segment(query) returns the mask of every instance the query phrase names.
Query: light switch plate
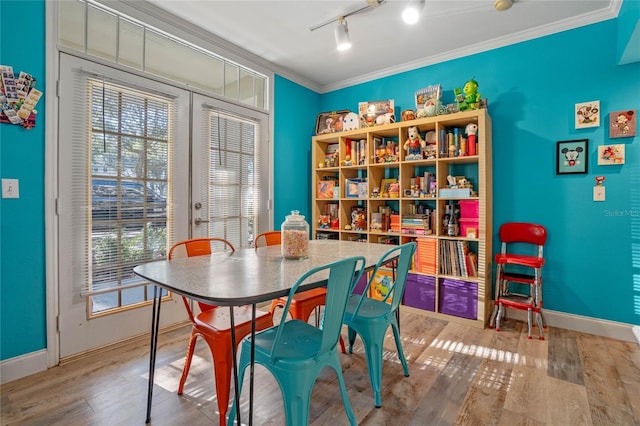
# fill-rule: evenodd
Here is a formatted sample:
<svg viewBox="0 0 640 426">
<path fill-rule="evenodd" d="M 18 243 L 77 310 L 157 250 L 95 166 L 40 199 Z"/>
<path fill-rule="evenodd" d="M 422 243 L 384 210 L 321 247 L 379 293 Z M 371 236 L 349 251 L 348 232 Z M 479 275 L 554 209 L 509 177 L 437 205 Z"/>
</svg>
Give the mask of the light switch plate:
<svg viewBox="0 0 640 426">
<path fill-rule="evenodd" d="M 605 201 L 605 187 L 603 186 L 595 186 L 593 189 L 593 200 L 596 201 Z"/>
<path fill-rule="evenodd" d="M 6 179 L 2 178 L 2 198 L 19 198 L 19 179 Z"/>
</svg>

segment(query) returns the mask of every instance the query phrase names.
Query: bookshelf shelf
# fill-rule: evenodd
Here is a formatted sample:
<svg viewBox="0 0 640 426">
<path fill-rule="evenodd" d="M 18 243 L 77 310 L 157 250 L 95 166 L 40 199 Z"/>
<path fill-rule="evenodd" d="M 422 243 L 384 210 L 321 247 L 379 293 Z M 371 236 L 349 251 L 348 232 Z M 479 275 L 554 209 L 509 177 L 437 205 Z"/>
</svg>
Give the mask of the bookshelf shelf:
<svg viewBox="0 0 640 426">
<path fill-rule="evenodd" d="M 491 310 L 492 199 L 491 164 L 491 120 L 486 110 L 475 110 L 316 136 L 312 140 L 313 195 L 312 210 L 313 238 L 330 238 L 392 244 L 418 241 L 418 249 L 407 285 L 404 304 L 410 309 L 431 316 L 478 327 L 486 326 Z M 437 150 L 436 159 L 406 160 L 403 146 L 409 126 L 417 126 L 423 139 L 427 132 L 435 132 Z M 478 126 L 474 155 L 448 157 L 449 144 L 470 144 L 473 138 L 465 138 L 464 129 L 471 122 Z M 460 217 L 457 236 L 449 236 L 443 218 L 448 205 L 453 207 L 465 204 L 467 215 L 471 210 L 474 217 Z M 316 192 L 319 182 L 333 180 L 336 193 L 332 198 L 319 197 Z M 331 214 L 333 220 L 339 222 L 338 229 L 321 228 L 318 224 Z M 461 188 L 451 190 L 449 181 L 457 177 Z M 472 210 L 467 202 L 475 202 Z"/>
</svg>

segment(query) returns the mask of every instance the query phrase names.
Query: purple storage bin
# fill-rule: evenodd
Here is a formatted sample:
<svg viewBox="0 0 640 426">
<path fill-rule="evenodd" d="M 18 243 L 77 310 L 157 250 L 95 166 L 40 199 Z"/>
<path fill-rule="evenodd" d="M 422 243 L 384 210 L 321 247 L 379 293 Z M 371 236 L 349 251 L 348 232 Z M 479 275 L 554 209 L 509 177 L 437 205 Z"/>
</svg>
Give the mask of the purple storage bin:
<svg viewBox="0 0 640 426">
<path fill-rule="evenodd" d="M 405 291 L 403 297 L 403 303 L 404 305 L 430 311 L 435 311 L 435 277 L 409 273 L 407 277 Z"/>
<path fill-rule="evenodd" d="M 464 318 L 475 320 L 477 319 L 477 283 L 446 278 L 440 281 L 439 302 L 439 309 L 441 313 Z"/>
<path fill-rule="evenodd" d="M 358 294 L 362 295 L 365 289 L 368 282 L 368 275 L 367 273 L 363 273 L 359 280 L 356 284 L 352 292 L 352 294 Z"/>
</svg>

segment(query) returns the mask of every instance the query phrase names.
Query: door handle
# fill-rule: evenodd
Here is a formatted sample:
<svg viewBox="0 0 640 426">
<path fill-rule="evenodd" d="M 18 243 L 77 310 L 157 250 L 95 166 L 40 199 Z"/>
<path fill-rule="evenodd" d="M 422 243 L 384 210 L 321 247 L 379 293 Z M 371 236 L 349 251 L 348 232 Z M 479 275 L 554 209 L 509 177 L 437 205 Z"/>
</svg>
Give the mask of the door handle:
<svg viewBox="0 0 640 426">
<path fill-rule="evenodd" d="M 199 217 L 196 217 L 194 220 L 195 225 L 199 225 L 203 223 L 208 223 L 211 221 L 207 220 L 203 220 Z"/>
</svg>

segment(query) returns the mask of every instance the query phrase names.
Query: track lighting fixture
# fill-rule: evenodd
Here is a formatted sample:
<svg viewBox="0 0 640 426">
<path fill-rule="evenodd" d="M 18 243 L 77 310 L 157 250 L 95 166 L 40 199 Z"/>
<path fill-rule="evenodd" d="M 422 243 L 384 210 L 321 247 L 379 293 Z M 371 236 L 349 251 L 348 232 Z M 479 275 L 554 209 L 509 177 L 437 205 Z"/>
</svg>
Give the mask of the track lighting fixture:
<svg viewBox="0 0 640 426">
<path fill-rule="evenodd" d="M 406 24 L 413 25 L 417 23 L 424 8 L 425 0 L 409 0 L 409 2 L 402 14 L 402 19 Z"/>
<path fill-rule="evenodd" d="M 338 52 L 339 51 L 343 51 L 348 49 L 352 46 L 350 39 L 348 25 L 346 19 L 343 17 L 339 17 L 338 24 L 334 31 L 336 42 Z"/>
</svg>

